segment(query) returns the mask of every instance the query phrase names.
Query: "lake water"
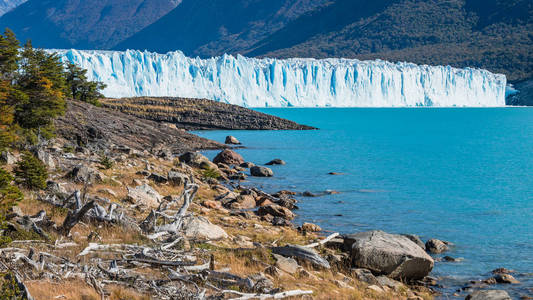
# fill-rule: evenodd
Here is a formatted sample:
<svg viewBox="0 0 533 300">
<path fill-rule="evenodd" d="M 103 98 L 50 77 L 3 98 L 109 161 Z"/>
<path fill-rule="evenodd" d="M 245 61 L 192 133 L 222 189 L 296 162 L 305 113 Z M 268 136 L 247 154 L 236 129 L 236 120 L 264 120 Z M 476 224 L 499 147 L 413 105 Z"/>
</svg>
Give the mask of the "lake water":
<svg viewBox="0 0 533 300">
<path fill-rule="evenodd" d="M 492 269 L 503 267 L 516 270 L 515 277 L 523 283 L 516 286 L 496 286 L 508 290 L 516 297 L 527 294 L 533 283 L 533 108 L 371 109 L 293 109 L 258 109 L 263 112 L 320 128 L 316 131 L 223 131 L 197 132 L 202 136 L 223 142 L 226 135 L 235 135 L 246 148 L 237 150 L 246 160 L 261 164 L 275 158 L 282 158 L 288 165 L 272 167 L 276 175 L 271 179 L 250 178 L 249 183 L 262 186 L 266 191 L 273 192 L 283 189 L 318 193 L 327 190 L 334 190 L 342 193 L 312 198 L 298 197 L 300 209 L 296 223 L 313 222 L 328 230 L 349 233 L 377 229 L 390 232 L 419 234 L 423 240 L 434 238 L 451 241 L 456 245 L 451 251 L 444 254 L 465 260 L 457 263 L 437 262 L 432 275 L 440 278 L 448 294 L 468 280 L 486 278 Z M 345 173 L 340 176 L 331 176 L 328 172 Z M 207 153 L 211 158 L 216 153 Z"/>
</svg>

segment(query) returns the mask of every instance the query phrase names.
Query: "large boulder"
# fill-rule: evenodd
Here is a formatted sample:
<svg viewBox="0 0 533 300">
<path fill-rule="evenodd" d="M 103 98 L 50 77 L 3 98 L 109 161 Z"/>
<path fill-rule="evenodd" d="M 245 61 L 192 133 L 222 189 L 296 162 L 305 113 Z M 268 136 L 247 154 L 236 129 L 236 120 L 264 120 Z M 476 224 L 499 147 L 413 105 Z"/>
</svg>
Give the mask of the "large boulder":
<svg viewBox="0 0 533 300">
<path fill-rule="evenodd" d="M 228 237 L 227 233 L 220 227 L 209 222 L 206 218 L 200 217 L 195 217 L 191 216 L 184 219 L 183 228 L 186 237 L 191 238 L 213 240 L 218 240 L 223 239 Z"/>
<path fill-rule="evenodd" d="M 268 205 L 260 207 L 259 207 L 258 211 L 258 215 L 262 216 L 269 215 L 276 217 L 279 217 L 284 219 L 291 220 L 295 218 L 295 214 L 287 208 L 281 206 L 276 204 L 270 204 L 272 205 Z"/>
<path fill-rule="evenodd" d="M 254 166 L 250 168 L 250 172 L 252 176 L 257 177 L 272 177 L 274 174 L 272 170 L 266 167 L 258 166 Z"/>
<path fill-rule="evenodd" d="M 216 164 L 222 163 L 228 165 L 239 165 L 244 163 L 244 160 L 242 156 L 234 151 L 227 149 L 219 153 L 212 161 Z"/>
<path fill-rule="evenodd" d="M 418 235 L 410 234 L 401 234 L 404 236 L 408 238 L 412 241 L 414 242 L 423 249 L 426 250 L 426 246 L 425 245 L 422 241 Z"/>
<path fill-rule="evenodd" d="M 422 248 L 405 236 L 395 234 L 391 234 L 381 231 L 370 231 L 345 236 L 345 247 L 350 250 L 353 266 L 360 268 L 370 269 L 373 273 L 386 275 L 394 279 L 402 279 L 411 280 L 422 279 L 430 273 L 434 265 L 434 261 Z"/>
<path fill-rule="evenodd" d="M 484 290 L 482 291 L 476 291 L 469 295 L 464 299 L 468 300 L 510 300 L 512 299 L 506 291 L 500 290 Z"/>
<path fill-rule="evenodd" d="M 150 186 L 145 184 L 135 187 L 136 188 L 127 187 L 128 193 L 127 200 L 128 200 L 134 203 L 143 205 L 149 207 L 157 207 L 161 201 L 163 197 L 156 191 Z"/>
<path fill-rule="evenodd" d="M 239 145 L 241 144 L 239 140 L 233 136 L 227 136 L 225 140 L 225 144 L 232 145 Z"/>
</svg>

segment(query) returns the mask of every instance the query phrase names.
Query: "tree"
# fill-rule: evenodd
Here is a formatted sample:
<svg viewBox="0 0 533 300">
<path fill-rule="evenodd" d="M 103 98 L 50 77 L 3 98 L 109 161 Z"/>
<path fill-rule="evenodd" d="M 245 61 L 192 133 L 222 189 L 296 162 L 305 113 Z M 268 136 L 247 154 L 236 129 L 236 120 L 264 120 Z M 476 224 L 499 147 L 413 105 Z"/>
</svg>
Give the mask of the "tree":
<svg viewBox="0 0 533 300">
<path fill-rule="evenodd" d="M 0 230 L 5 229 L 5 218 L 10 209 L 23 199 L 23 195 L 18 188 L 12 184 L 14 178 L 10 173 L 5 170 L 0 168 Z M 0 247 L 4 246 L 5 244 L 10 242 L 8 237 L 0 236 Z"/>
<path fill-rule="evenodd" d="M 0 151 L 18 144 L 22 149 L 27 144 L 34 144 L 43 139 L 48 139 L 54 136 L 54 119 L 63 114 L 66 109 L 66 101 L 67 97 L 91 103 L 98 104 L 97 99 L 103 96 L 99 92 L 106 86 L 99 82 L 92 82 L 87 79 L 86 71 L 73 64 L 64 65 L 56 54 L 47 52 L 41 49 L 35 49 L 29 40 L 21 49 L 20 44 L 11 30 L 8 29 L 0 36 Z"/>
<path fill-rule="evenodd" d="M 3 35 L 0 35 L 0 80 L 8 80 L 10 81 L 14 79 L 15 73 L 18 69 L 18 64 L 20 57 L 19 53 L 20 45 L 19 41 L 16 38 L 14 33 L 10 29 L 6 29 Z"/>
<path fill-rule="evenodd" d="M 72 63 L 67 63 L 67 74 L 66 76 L 67 80 L 67 84 L 70 88 L 70 96 L 74 99 L 90 103 L 98 106 L 98 99 L 104 96 L 99 92 L 106 87 L 103 83 L 99 82 L 95 82 L 89 81 L 86 74 L 87 70 L 83 69 Z"/>
<path fill-rule="evenodd" d="M 19 54 L 19 43 L 12 31 L 6 28 L 4 35 L 0 35 L 0 151 L 2 151 L 13 143 L 16 139 L 14 121 L 15 105 L 22 95 L 15 90 L 12 85 L 14 79 L 18 68 Z"/>
<path fill-rule="evenodd" d="M 26 95 L 26 97 L 21 97 L 17 103 L 15 113 L 15 121 L 21 128 L 26 130 L 27 135 L 48 138 L 53 137 L 53 120 L 58 116 L 63 114 L 66 108 L 65 96 L 63 92 L 66 88 L 66 80 L 62 69 L 62 65 L 56 55 L 48 54 L 42 50 L 37 50 L 32 47 L 31 43 L 27 43 L 22 53 L 22 58 L 20 74 L 16 88 Z"/>
<path fill-rule="evenodd" d="M 45 164 L 36 157 L 28 151 L 24 151 L 21 159 L 18 163 L 14 171 L 15 173 L 15 181 L 29 189 L 45 189 L 47 185 L 46 181 L 48 176 L 48 174 Z"/>
</svg>

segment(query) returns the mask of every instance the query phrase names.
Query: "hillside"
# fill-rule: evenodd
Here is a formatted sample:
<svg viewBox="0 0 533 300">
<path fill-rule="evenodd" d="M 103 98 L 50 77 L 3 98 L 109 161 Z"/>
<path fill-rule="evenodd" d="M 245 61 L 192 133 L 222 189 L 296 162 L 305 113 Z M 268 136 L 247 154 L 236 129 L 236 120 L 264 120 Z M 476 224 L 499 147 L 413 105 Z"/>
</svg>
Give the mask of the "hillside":
<svg viewBox="0 0 533 300">
<path fill-rule="evenodd" d="M 299 12 L 280 16 L 280 9 L 288 6 L 280 1 L 271 2 L 267 5 L 265 1 L 241 1 L 231 6 L 224 0 L 213 1 L 208 5 L 192 0 L 185 0 L 182 4 L 160 20 L 121 43 L 115 49 L 146 49 L 158 52 L 180 49 L 188 55 L 206 57 L 227 53 L 251 56 L 294 57 L 340 57 L 366 59 L 383 59 L 395 61 L 408 61 L 420 64 L 445 65 L 479 67 L 506 74 L 511 81 L 518 81 L 533 77 L 533 2 L 526 0 L 503 1 L 457 0 L 450 1 L 438 0 L 378 0 L 374 1 L 354 0 L 316 1 L 296 1 L 289 12 Z"/>
<path fill-rule="evenodd" d="M 185 0 L 177 8 L 153 24 L 116 46 L 115 50 L 137 49 L 153 51 L 163 53 L 175 50 L 181 50 L 190 56 L 210 57 L 226 53 L 238 53 L 243 52 L 257 42 L 267 37 L 301 15 L 323 5 L 328 0 L 273 0 L 269 1 L 255 0 L 223 0 L 207 1 Z"/>
<path fill-rule="evenodd" d="M 47 0 L 30 0 L 0 18 L 0 26 L 12 28 L 23 41 L 32 35 L 36 46 L 49 48 L 108 49 L 122 50 L 127 49 L 147 50 L 162 53 L 181 49 L 188 56 L 210 57 L 227 53 L 251 56 L 294 57 L 337 57 L 414 62 L 418 64 L 449 65 L 460 67 L 478 67 L 505 74 L 511 82 L 516 83 L 533 78 L 533 0 L 377 0 L 373 1 L 357 0 L 240 0 L 236 1 L 224 0 L 201 1 L 195 0 L 107 0 L 103 1 Z"/>
<path fill-rule="evenodd" d="M 356 1 L 338 0 L 332 5 L 300 18 L 256 45 L 246 54 L 254 56 L 297 57 L 306 56 L 319 57 L 350 57 L 362 59 L 383 59 L 395 61 L 407 61 L 423 64 L 486 68 L 494 72 L 506 74 L 511 81 L 522 80 L 533 76 L 533 2 L 525 0 L 505 1 L 492 0 L 488 1 L 467 0 L 445 1 L 434 0 L 430 1 L 375 1 L 367 4 Z"/>
<path fill-rule="evenodd" d="M 182 0 L 110 0 L 88 1 L 66 0 L 30 0 L 0 18 L 0 28 L 10 27 L 22 41 L 32 38 L 34 46 L 47 48 L 108 49 L 143 28 L 157 20 L 177 6 Z"/>
</svg>

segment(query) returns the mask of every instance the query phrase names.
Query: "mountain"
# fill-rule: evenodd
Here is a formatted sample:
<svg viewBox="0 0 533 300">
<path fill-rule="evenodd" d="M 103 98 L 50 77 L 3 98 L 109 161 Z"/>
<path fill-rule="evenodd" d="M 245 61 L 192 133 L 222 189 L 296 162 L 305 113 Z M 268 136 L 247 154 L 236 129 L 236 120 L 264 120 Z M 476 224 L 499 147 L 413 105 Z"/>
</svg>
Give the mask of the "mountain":
<svg viewBox="0 0 533 300">
<path fill-rule="evenodd" d="M 189 55 L 207 57 L 228 53 L 240 53 L 251 47 L 256 43 L 272 34 L 300 16 L 317 8 L 329 2 L 328 0 L 214 0 L 207 1 L 185 0 L 177 8 L 159 20 L 118 45 L 114 50 L 137 49 L 145 49 L 162 53 L 167 51 L 180 50 Z"/>
<path fill-rule="evenodd" d="M 410 61 L 418 64 L 449 65 L 460 67 L 478 67 L 505 74 L 511 81 L 515 81 L 533 77 L 533 1 L 529 0 L 424 0 L 391 1 L 379 0 L 369 2 L 362 0 L 338 0 L 333 4 L 301 17 L 269 37 L 253 46 L 246 54 L 253 56 L 296 57 L 308 56 L 320 58 L 325 57 L 346 57 L 364 59 L 373 59 L 377 58 L 395 61 Z"/>
<path fill-rule="evenodd" d="M 158 21 L 142 30 L 118 45 L 115 50 L 134 49 L 163 52 L 180 49 L 190 56 L 208 57 L 225 53 L 283 58 L 294 57 L 339 57 L 365 59 L 382 59 L 436 65 L 450 65 L 458 67 L 478 67 L 505 74 L 512 81 L 521 81 L 533 76 L 533 0 L 361 0 L 306 1 L 214 0 L 206 2 L 195 0 L 184 0 L 182 4 Z"/>
<path fill-rule="evenodd" d="M 504 73 L 513 84 L 533 78 L 533 0 L 270 0 L 54 0 L 30 0 L 0 18 L 0 27 L 11 27 L 22 40 L 32 38 L 36 46 L 49 48 L 108 49 L 118 50 L 133 49 L 163 53 L 179 49 L 189 56 L 211 57 L 227 53 L 258 57 L 288 58 L 293 57 L 311 57 L 316 58 L 335 57 L 405 61 L 421 64 L 484 68 L 496 73 Z"/>
<path fill-rule="evenodd" d="M 31 39 L 35 47 L 50 48 L 108 49 L 147 26 L 154 22 L 177 6 L 182 0 L 30 0 L 24 4 L 18 7 L 0 18 L 0 28 L 10 27 L 16 34 L 18 38 L 23 41 Z"/>
<path fill-rule="evenodd" d="M 22 4 L 28 0 L 0 0 L 0 16 L 1 16 L 12 10 Z"/>
</svg>

